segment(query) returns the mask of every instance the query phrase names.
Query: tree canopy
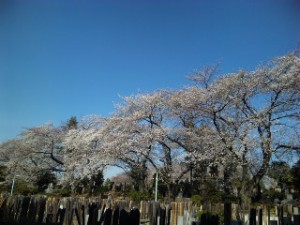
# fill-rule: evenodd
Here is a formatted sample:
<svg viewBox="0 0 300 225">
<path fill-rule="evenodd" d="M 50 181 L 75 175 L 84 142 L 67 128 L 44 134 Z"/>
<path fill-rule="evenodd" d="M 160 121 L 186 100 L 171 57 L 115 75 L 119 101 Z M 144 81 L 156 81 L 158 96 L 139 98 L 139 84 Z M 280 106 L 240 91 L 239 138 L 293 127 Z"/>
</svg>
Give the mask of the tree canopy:
<svg viewBox="0 0 300 225">
<path fill-rule="evenodd" d="M 264 177 L 274 159 L 286 160 L 299 155 L 300 149 L 299 136 L 300 132 L 300 60 L 296 55 L 291 54 L 272 60 L 269 64 L 250 72 L 243 71 L 216 77 L 216 67 L 212 66 L 194 74 L 188 78 L 194 83 L 187 87 L 176 90 L 164 90 L 124 97 L 122 103 L 116 106 L 115 112 L 108 118 L 95 115 L 84 117 L 79 121 L 72 116 L 65 125 L 55 127 L 51 124 L 30 128 L 22 132 L 20 137 L 0 144 L 0 154 L 1 166 L 9 169 L 6 177 L 9 181 L 14 174 L 20 174 L 25 180 L 37 182 L 37 171 L 41 170 L 55 172 L 57 181 L 62 185 L 75 185 L 76 181 L 87 177 L 91 179 L 108 165 L 116 165 L 126 170 L 133 180 L 136 190 L 145 190 L 146 180 L 154 171 L 160 174 L 160 179 L 166 186 L 170 197 L 173 183 L 178 184 L 189 172 L 200 173 L 213 179 L 222 180 L 225 195 L 229 195 L 236 187 L 241 199 L 243 195 L 257 196 Z"/>
</svg>

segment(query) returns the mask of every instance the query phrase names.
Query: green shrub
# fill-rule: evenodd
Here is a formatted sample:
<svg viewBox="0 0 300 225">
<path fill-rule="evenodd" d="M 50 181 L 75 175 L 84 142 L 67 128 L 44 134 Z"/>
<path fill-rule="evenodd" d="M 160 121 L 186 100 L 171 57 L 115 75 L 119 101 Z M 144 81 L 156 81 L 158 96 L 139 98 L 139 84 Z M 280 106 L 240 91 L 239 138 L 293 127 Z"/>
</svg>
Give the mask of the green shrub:
<svg viewBox="0 0 300 225">
<path fill-rule="evenodd" d="M 150 200 L 151 196 L 150 197 L 149 193 L 145 192 L 141 192 L 133 191 L 129 193 L 129 196 L 132 201 L 137 202 Z"/>
<path fill-rule="evenodd" d="M 201 204 L 202 199 L 200 195 L 193 195 L 191 198 L 191 202 L 192 200 L 193 204 L 200 206 L 198 205 L 202 205 Z"/>
<path fill-rule="evenodd" d="M 68 197 L 71 196 L 71 190 L 67 188 L 61 188 L 57 189 L 54 189 L 53 195 L 54 194 L 64 197 Z"/>
<path fill-rule="evenodd" d="M 35 188 L 29 185 L 25 182 L 21 180 L 17 180 L 14 187 L 13 192 L 13 194 L 18 194 L 25 195 L 34 194 L 38 193 L 38 190 Z"/>
</svg>

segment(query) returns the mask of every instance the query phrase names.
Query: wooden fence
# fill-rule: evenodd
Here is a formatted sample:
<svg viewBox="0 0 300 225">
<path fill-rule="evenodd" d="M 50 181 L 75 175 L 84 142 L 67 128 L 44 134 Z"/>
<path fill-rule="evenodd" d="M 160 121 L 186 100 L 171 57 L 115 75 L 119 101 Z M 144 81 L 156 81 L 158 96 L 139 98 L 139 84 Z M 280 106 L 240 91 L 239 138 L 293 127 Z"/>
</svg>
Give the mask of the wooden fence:
<svg viewBox="0 0 300 225">
<path fill-rule="evenodd" d="M 190 215 L 192 208 L 191 202 L 175 202 L 166 205 L 155 202 L 140 202 L 137 206 L 133 202 L 123 201 L 113 201 L 108 199 L 77 197 L 68 197 L 64 198 L 40 196 L 0 196 L 0 224 L 10 225 L 14 224 L 23 225 L 106 225 L 137 225 L 141 224 L 150 225 L 176 225 L 191 224 L 194 219 Z"/>
<path fill-rule="evenodd" d="M 202 225 L 219 225 L 222 219 L 217 216 L 203 214 L 201 217 L 201 223 L 196 222 L 195 213 L 195 209 L 190 201 L 186 201 L 182 200 L 168 204 L 161 204 L 157 202 L 141 202 L 137 204 L 123 200 L 117 201 L 109 199 L 78 197 L 68 197 L 64 198 L 40 196 L 10 196 L 0 195 L 0 224 L 3 225 L 141 225 Z M 229 217 L 227 222 L 224 214 L 224 224 L 229 225 L 239 225 L 243 224 L 256 225 L 300 225 L 300 221 L 299 208 L 287 206 L 286 211 L 282 208 L 277 208 L 270 216 L 270 210 L 266 207 L 252 208 L 243 213 L 242 221 L 238 221 L 235 212 L 237 207 L 233 205 L 229 210 Z"/>
</svg>

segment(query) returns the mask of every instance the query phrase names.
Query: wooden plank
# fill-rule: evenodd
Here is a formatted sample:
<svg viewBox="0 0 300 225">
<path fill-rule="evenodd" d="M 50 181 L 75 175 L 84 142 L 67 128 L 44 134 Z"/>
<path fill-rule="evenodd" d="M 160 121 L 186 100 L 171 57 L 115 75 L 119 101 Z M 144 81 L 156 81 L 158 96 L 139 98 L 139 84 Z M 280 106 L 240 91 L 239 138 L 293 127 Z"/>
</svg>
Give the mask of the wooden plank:
<svg viewBox="0 0 300 225">
<path fill-rule="evenodd" d="M 140 213 L 138 209 L 136 208 L 135 208 L 131 210 L 129 216 L 129 218 L 131 225 L 139 225 L 140 223 Z"/>
<path fill-rule="evenodd" d="M 166 223 L 166 208 L 161 208 L 160 206 L 160 211 L 159 212 L 160 218 L 159 225 L 165 225 Z"/>
<path fill-rule="evenodd" d="M 119 225 L 130 225 L 129 215 L 127 211 L 124 209 L 123 208 L 120 212 L 119 223 Z"/>
<path fill-rule="evenodd" d="M 113 218 L 112 225 L 119 225 L 119 217 L 120 211 L 118 206 L 117 206 L 113 213 Z"/>
<path fill-rule="evenodd" d="M 112 215 L 112 210 L 113 209 L 110 208 L 106 209 L 104 217 L 104 225 L 111 225 Z"/>
</svg>

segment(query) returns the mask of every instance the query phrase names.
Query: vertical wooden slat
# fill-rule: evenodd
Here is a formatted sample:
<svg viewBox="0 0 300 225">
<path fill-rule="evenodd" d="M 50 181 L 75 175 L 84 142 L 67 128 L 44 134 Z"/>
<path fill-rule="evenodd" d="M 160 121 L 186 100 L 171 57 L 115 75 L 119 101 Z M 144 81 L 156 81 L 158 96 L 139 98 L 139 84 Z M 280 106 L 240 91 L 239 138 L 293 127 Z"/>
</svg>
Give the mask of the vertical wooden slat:
<svg viewBox="0 0 300 225">
<path fill-rule="evenodd" d="M 129 217 L 128 212 L 124 209 L 123 208 L 120 212 L 119 223 L 119 225 L 130 225 Z"/>
<path fill-rule="evenodd" d="M 293 219 L 294 217 L 294 225 L 300 225 L 300 215 L 294 215 Z"/>
<path fill-rule="evenodd" d="M 261 207 L 258 211 L 258 225 L 263 225 L 263 210 Z"/>
<path fill-rule="evenodd" d="M 133 225 L 139 225 L 140 219 L 140 213 L 138 209 L 136 207 L 134 210 L 133 208 L 130 212 L 129 216 L 130 224 Z"/>
<path fill-rule="evenodd" d="M 112 215 L 112 210 L 113 209 L 110 208 L 106 209 L 104 216 L 104 225 L 111 225 Z"/>
<path fill-rule="evenodd" d="M 115 211 L 114 209 L 113 218 L 112 225 L 118 225 L 119 223 L 119 214 L 120 212 L 119 207 L 116 207 Z"/>
<path fill-rule="evenodd" d="M 165 225 L 166 221 L 166 208 L 162 208 L 161 206 L 160 211 L 160 221 L 159 225 Z"/>
<path fill-rule="evenodd" d="M 256 225 L 256 209 L 255 208 L 251 208 L 250 211 L 249 225 Z"/>
</svg>

